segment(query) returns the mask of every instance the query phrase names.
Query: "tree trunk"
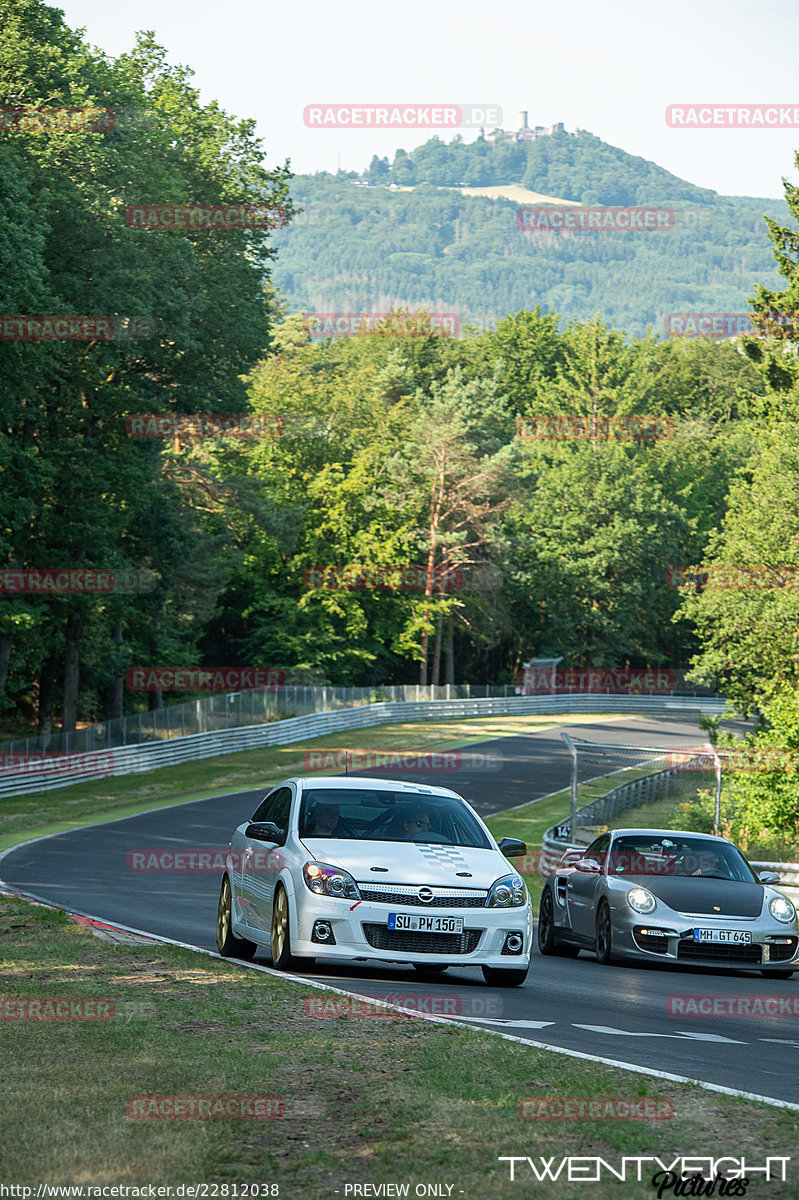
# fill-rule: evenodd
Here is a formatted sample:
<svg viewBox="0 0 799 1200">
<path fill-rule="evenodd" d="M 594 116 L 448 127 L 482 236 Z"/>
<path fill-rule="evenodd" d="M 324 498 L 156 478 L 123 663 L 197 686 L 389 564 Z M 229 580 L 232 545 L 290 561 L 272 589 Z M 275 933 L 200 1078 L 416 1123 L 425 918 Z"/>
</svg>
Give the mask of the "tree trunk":
<svg viewBox="0 0 799 1200">
<path fill-rule="evenodd" d="M 38 702 L 37 731 L 39 735 L 46 736 L 51 735 L 53 722 L 52 717 L 55 685 L 56 663 L 55 656 L 50 656 L 44 663 L 39 671 L 38 684 Z"/>
<path fill-rule="evenodd" d="M 81 627 L 80 617 L 73 612 L 67 617 L 65 637 L 65 658 L 62 727 L 63 732 L 74 732 L 76 727 L 80 668 L 79 646 Z"/>
<path fill-rule="evenodd" d="M 161 711 L 164 707 L 163 691 L 159 690 L 149 691 L 149 696 L 148 711 Z"/>
<path fill-rule="evenodd" d="M 124 676 L 116 675 L 107 686 L 106 693 L 106 719 L 111 720 L 123 717 L 124 688 Z M 116 648 L 121 647 L 123 640 L 123 621 L 118 621 L 114 627 L 112 634 L 112 640 Z"/>
<path fill-rule="evenodd" d="M 444 615 L 442 610 L 438 615 L 434 648 L 431 683 L 435 687 L 439 686 L 443 621 Z"/>
<path fill-rule="evenodd" d="M 0 712 L 5 706 L 5 696 L 4 696 L 13 639 L 12 634 L 8 633 L 0 637 Z"/>
<path fill-rule="evenodd" d="M 449 685 L 454 685 L 455 681 L 454 654 L 454 633 L 452 616 L 450 615 L 447 622 L 446 651 L 446 664 L 445 669 L 446 677 L 445 682 Z"/>
</svg>

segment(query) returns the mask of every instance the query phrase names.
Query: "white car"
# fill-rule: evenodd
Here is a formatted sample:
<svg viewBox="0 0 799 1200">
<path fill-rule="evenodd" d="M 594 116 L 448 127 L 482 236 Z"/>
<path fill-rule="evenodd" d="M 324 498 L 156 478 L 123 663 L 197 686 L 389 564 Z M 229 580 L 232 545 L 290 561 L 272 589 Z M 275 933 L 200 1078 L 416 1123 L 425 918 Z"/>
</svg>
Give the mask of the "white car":
<svg viewBox="0 0 799 1200">
<path fill-rule="evenodd" d="M 423 971 L 443 971 L 449 966 L 480 966 L 487 983 L 516 987 L 527 978 L 532 942 L 532 910 L 525 883 L 504 856 L 525 854 L 525 843 L 510 838 L 497 843 L 469 803 L 449 789 L 375 778 L 336 776 L 288 779 L 269 791 L 250 821 L 238 826 L 233 836 L 221 887 L 216 938 L 221 955 L 251 958 L 260 946 L 268 948 L 275 968 L 286 969 L 312 963 L 317 958 L 404 963 Z"/>
</svg>

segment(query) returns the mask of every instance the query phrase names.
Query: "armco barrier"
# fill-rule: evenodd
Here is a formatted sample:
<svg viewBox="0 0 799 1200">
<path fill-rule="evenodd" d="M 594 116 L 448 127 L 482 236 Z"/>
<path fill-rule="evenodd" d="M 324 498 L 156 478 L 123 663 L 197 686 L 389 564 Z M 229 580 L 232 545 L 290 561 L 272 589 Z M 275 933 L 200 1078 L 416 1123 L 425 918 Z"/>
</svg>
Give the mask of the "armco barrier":
<svg viewBox="0 0 799 1200">
<path fill-rule="evenodd" d="M 665 715 L 692 712 L 721 716 L 727 704 L 723 698 L 632 696 L 587 694 L 564 696 L 523 696 L 413 702 L 393 701 L 349 707 L 271 722 L 112 749 L 113 767 L 98 765 L 97 754 L 75 755 L 52 759 L 52 770 L 27 773 L 7 769 L 0 771 L 0 797 L 54 789 L 107 775 L 122 776 L 218 755 L 268 746 L 285 745 L 347 729 L 357 729 L 382 724 L 422 720 L 534 714 L 601 713 Z M 81 760 L 86 759 L 86 770 L 81 769 Z"/>
</svg>

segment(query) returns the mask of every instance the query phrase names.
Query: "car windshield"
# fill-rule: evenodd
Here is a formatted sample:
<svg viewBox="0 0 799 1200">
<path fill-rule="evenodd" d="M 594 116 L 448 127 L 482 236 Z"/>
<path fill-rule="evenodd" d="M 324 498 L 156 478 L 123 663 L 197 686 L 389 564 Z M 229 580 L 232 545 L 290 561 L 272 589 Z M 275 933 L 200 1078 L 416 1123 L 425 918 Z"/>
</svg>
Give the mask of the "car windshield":
<svg viewBox="0 0 799 1200">
<path fill-rule="evenodd" d="M 690 838 L 679 836 L 648 835 L 618 837 L 613 843 L 608 861 L 608 874 L 616 876 L 634 875 L 702 877 L 747 882 L 757 882 L 757 876 L 739 851 L 732 845 L 710 841 L 702 838 Z"/>
<path fill-rule="evenodd" d="M 476 848 L 492 848 L 486 834 L 474 816 L 458 798 L 435 795 L 430 793 L 347 788 L 313 788 L 303 793 L 299 822 L 300 837 L 318 837 L 345 840 L 369 840 L 451 845 Z"/>
</svg>

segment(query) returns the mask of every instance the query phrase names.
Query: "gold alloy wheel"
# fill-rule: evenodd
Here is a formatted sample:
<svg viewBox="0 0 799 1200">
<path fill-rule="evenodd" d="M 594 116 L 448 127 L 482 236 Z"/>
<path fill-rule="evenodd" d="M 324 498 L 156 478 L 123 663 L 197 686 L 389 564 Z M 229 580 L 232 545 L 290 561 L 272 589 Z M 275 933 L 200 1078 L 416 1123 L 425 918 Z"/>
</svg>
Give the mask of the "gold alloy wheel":
<svg viewBox="0 0 799 1200">
<path fill-rule="evenodd" d="M 225 876 L 221 889 L 218 909 L 217 926 L 217 941 L 220 948 L 226 944 L 230 932 L 231 922 L 231 892 L 229 880 Z"/>
<path fill-rule="evenodd" d="M 288 904 L 286 892 L 281 886 L 276 892 L 273 909 L 270 944 L 271 954 L 273 963 L 277 964 L 283 956 L 288 926 Z"/>
</svg>

